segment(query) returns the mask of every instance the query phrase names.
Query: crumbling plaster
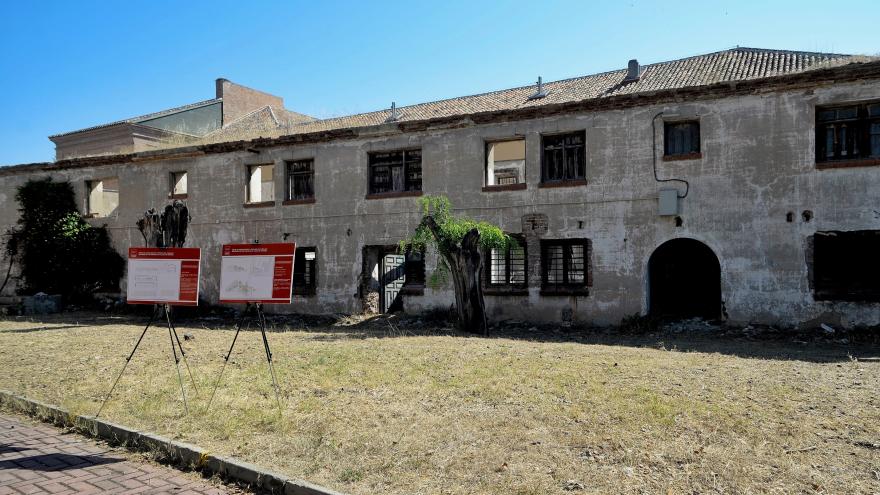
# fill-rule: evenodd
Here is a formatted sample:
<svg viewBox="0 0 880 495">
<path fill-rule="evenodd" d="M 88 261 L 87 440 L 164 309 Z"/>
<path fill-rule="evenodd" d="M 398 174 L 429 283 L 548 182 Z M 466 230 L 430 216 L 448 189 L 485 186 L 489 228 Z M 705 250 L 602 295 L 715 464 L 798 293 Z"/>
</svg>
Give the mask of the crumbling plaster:
<svg viewBox="0 0 880 495">
<path fill-rule="evenodd" d="M 217 302 L 220 246 L 227 242 L 281 241 L 285 232 L 301 246 L 317 247 L 317 295 L 297 298 L 292 305 L 272 307 L 276 312 L 358 312 L 362 246 L 393 244 L 410 233 L 418 222 L 417 198 L 367 199 L 367 152 L 415 147 L 423 149 L 423 193 L 448 195 L 458 212 L 496 223 L 511 232 L 521 233 L 523 214 L 540 213 L 548 216 L 547 238 L 588 238 L 592 240 L 592 283 L 589 296 L 541 296 L 538 249 L 529 244 L 529 295 L 486 297 L 490 317 L 559 321 L 568 310 L 576 322 L 614 324 L 624 316 L 648 311 L 648 259 L 658 245 L 677 237 L 693 238 L 709 246 L 720 260 L 723 305 L 731 321 L 797 324 L 829 320 L 845 326 L 880 323 L 880 304 L 813 302 L 804 255 L 806 238 L 818 230 L 880 229 L 880 167 L 817 170 L 815 166 L 814 105 L 880 99 L 880 82 L 875 80 L 803 89 L 546 117 L 538 119 L 399 133 L 393 125 L 372 130 L 370 135 L 317 143 L 150 161 L 5 175 L 0 196 L 0 225 L 4 230 L 18 219 L 13 191 L 26 180 L 47 175 L 74 183 L 79 199 L 85 194 L 85 180 L 116 175 L 120 180 L 120 205 L 114 217 L 89 220 L 97 224 L 106 223 L 119 252 L 143 242 L 133 223 L 145 209 L 167 204 L 170 171 L 188 171 L 188 205 L 193 218 L 187 245 L 203 248 L 201 295 L 206 301 Z M 662 162 L 662 115 L 656 120 L 657 172 L 661 178 L 684 178 L 691 184 L 687 197 L 681 200 L 682 226 L 676 228 L 674 218 L 657 216 L 657 191 L 663 186 L 684 188 L 683 184 L 654 182 L 652 170 L 652 118 L 660 112 L 700 118 L 702 159 Z M 540 134 L 587 130 L 587 186 L 540 188 Z M 526 142 L 526 190 L 483 193 L 485 141 L 524 135 Z M 283 206 L 284 160 L 314 158 L 316 203 Z M 275 207 L 243 208 L 246 164 L 275 163 Z M 450 290 L 427 288 L 422 296 L 404 296 L 407 312 L 452 305 Z M 429 253 L 426 270 L 433 270 L 437 258 Z M 815 218 L 805 223 L 801 211 L 812 210 Z M 794 212 L 794 222 L 786 222 L 786 212 Z"/>
</svg>

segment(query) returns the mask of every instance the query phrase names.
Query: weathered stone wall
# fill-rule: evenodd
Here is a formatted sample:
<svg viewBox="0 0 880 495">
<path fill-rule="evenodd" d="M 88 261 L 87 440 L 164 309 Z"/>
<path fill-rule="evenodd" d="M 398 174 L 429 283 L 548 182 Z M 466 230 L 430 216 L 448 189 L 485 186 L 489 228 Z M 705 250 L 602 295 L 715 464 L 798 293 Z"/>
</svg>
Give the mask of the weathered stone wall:
<svg viewBox="0 0 880 495">
<path fill-rule="evenodd" d="M 278 311 L 327 312 L 359 311 L 363 245 L 391 245 L 410 233 L 418 221 L 417 198 L 367 199 L 367 152 L 408 147 L 423 149 L 423 193 L 448 195 L 459 212 L 499 224 L 510 232 L 527 234 L 530 267 L 528 295 L 486 297 L 489 317 L 557 321 L 569 316 L 576 321 L 610 325 L 631 314 L 648 310 L 647 261 L 657 247 L 671 238 L 694 238 L 708 245 L 720 260 L 723 305 L 731 321 L 802 324 L 828 320 L 845 326 L 880 323 L 880 304 L 813 302 L 804 251 L 808 237 L 819 230 L 880 229 L 880 167 L 817 170 L 815 165 L 814 106 L 880 98 L 880 83 L 875 80 L 804 89 L 553 116 L 544 118 L 403 133 L 376 128 L 373 134 L 325 142 L 168 159 L 51 171 L 55 180 L 73 180 L 82 199 L 88 178 L 117 175 L 120 180 L 120 205 L 114 218 L 91 220 L 108 225 L 119 252 L 143 242 L 133 223 L 145 209 L 167 203 L 169 172 L 187 170 L 192 228 L 187 244 L 203 248 L 201 295 L 208 301 L 217 301 L 220 245 L 231 242 L 280 241 L 286 233 L 301 246 L 317 246 L 317 294 L 274 309 Z M 652 119 L 660 112 L 700 118 L 702 159 L 662 162 L 662 116 L 656 120 L 657 174 L 662 178 L 683 178 L 690 182 L 689 194 L 681 202 L 681 227 L 670 217 L 658 217 L 658 189 L 676 184 L 655 182 L 652 169 Z M 589 238 L 592 242 L 591 286 L 589 296 L 541 296 L 538 240 L 542 238 Z M 587 186 L 540 188 L 540 134 L 585 129 L 587 140 Z M 514 191 L 483 192 L 485 141 L 525 135 L 527 189 Z M 284 160 L 314 158 L 316 203 L 282 206 Z M 244 209 L 246 165 L 275 163 L 276 206 Z M 14 191 L 26 178 L 44 176 L 49 172 L 27 172 L 3 176 L 0 191 L 0 227 L 5 228 L 15 221 Z M 454 300 L 449 290 L 427 288 L 421 296 L 406 295 L 406 311 L 450 306 Z M 429 252 L 426 270 L 432 271 L 437 258 Z M 803 210 L 814 212 L 809 223 L 800 217 Z M 794 212 L 795 222 L 786 222 L 786 213 Z"/>
</svg>

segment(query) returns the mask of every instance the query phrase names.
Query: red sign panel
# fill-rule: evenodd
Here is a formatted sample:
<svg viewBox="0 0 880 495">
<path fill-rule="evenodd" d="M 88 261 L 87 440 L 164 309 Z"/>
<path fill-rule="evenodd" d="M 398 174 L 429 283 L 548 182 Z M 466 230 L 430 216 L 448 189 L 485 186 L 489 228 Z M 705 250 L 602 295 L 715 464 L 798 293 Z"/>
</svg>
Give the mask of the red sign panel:
<svg viewBox="0 0 880 495">
<path fill-rule="evenodd" d="M 274 243 L 270 244 L 227 244 L 222 247 L 221 267 L 220 302 L 231 303 L 261 303 L 290 304 L 292 296 L 292 282 L 294 265 L 295 243 Z"/>
<path fill-rule="evenodd" d="M 198 304 L 200 261 L 200 248 L 129 248 L 127 299 L 128 304 L 164 304 L 194 306 Z"/>
</svg>

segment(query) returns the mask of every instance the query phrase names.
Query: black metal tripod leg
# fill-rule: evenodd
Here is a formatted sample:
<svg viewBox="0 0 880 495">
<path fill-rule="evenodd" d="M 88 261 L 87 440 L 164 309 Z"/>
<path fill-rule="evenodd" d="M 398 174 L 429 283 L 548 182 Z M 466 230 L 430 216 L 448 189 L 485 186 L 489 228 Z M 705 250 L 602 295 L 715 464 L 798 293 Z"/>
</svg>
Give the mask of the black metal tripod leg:
<svg viewBox="0 0 880 495">
<path fill-rule="evenodd" d="M 176 368 L 180 387 L 184 403 L 185 413 L 188 414 L 188 406 L 183 384 L 182 376 L 180 370 L 179 365 L 179 361 L 170 323 L 169 324 L 168 330 L 172 353 Z M 166 315 L 167 317 L 167 310 Z"/>
<path fill-rule="evenodd" d="M 271 352 L 265 330 L 266 324 L 265 314 L 263 314 L 261 305 L 257 305 L 256 307 L 259 320 L 261 333 L 271 377 L 272 379 L 276 400 L 280 413 L 281 411 L 281 406 L 276 375 L 274 369 Z"/>
<path fill-rule="evenodd" d="M 190 367 L 188 365 L 188 361 L 175 327 L 171 321 L 170 316 L 168 316 L 168 322 L 169 326 L 172 332 L 183 361 L 185 365 L 188 374 L 191 380 L 195 393 L 198 394 L 198 389 L 193 377 Z M 169 311 L 166 308 L 166 315 L 169 315 Z"/>
<path fill-rule="evenodd" d="M 148 329 L 157 317 L 158 308 L 155 308 L 150 319 L 145 327 L 130 354 L 126 359 L 124 366 L 114 381 L 109 392 L 105 397 L 95 417 L 98 417 L 115 389 L 128 364 L 133 357 Z"/>
<path fill-rule="evenodd" d="M 235 333 L 228 352 L 224 359 L 220 374 L 219 374 L 208 403 L 205 409 L 205 413 L 209 410 L 214 397 L 223 375 L 223 373 L 230 357 L 244 321 L 251 305 L 248 303 L 241 315 L 237 324 Z"/>
</svg>

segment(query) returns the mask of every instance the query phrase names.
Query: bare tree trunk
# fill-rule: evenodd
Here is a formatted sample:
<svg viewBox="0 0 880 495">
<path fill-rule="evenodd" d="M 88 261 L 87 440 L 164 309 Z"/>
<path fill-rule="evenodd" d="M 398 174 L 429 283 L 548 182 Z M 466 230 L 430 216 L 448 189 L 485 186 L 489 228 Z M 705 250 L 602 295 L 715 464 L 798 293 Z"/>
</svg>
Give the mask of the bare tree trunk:
<svg viewBox="0 0 880 495">
<path fill-rule="evenodd" d="M 439 227 L 430 215 L 423 220 L 438 241 L 439 250 L 451 273 L 454 289 L 459 327 L 464 331 L 487 335 L 488 331 L 481 281 L 482 273 L 482 258 L 479 247 L 480 234 L 477 229 L 473 229 L 464 236 L 460 246 L 442 244 L 442 239 L 439 234 Z"/>
</svg>

